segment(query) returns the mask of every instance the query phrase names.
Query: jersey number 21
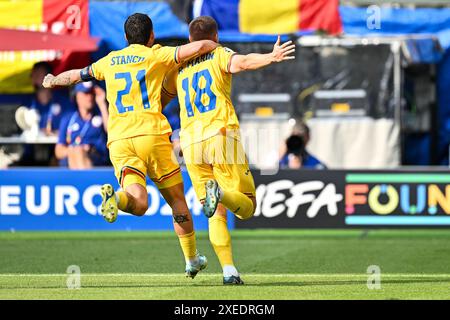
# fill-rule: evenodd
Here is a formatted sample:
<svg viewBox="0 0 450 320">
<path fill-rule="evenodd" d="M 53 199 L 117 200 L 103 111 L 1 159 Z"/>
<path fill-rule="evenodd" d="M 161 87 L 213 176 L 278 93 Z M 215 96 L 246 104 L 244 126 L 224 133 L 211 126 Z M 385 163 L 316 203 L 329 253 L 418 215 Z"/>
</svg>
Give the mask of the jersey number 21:
<svg viewBox="0 0 450 320">
<path fill-rule="evenodd" d="M 126 72 L 122 73 L 115 73 L 115 80 L 124 79 L 126 83 L 126 87 L 122 90 L 117 92 L 116 104 L 119 114 L 135 110 L 133 106 L 124 106 L 122 100 L 123 96 L 128 95 L 130 92 L 132 85 L 132 76 L 130 72 Z M 135 79 L 139 82 L 142 98 L 142 103 L 145 109 L 149 109 L 150 105 L 148 95 L 145 76 L 146 76 L 146 69 L 138 71 Z"/>
</svg>

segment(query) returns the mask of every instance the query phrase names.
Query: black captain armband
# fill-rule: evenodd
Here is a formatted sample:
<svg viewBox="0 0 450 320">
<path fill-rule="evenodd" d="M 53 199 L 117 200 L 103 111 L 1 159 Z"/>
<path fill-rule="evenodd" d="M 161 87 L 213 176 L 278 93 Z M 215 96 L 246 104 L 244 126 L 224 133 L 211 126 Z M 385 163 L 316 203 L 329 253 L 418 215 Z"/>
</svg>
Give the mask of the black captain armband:
<svg viewBox="0 0 450 320">
<path fill-rule="evenodd" d="M 95 78 L 90 74 L 90 70 L 92 70 L 91 66 L 87 66 L 89 67 L 86 67 L 80 71 L 80 76 L 82 81 L 85 82 L 95 80 Z"/>
</svg>

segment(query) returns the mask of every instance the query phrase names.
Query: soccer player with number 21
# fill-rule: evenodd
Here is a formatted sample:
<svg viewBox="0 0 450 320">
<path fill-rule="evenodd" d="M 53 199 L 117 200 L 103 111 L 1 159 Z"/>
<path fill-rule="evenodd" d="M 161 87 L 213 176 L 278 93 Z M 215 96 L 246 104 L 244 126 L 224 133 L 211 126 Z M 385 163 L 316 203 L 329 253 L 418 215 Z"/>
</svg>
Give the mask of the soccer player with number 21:
<svg viewBox="0 0 450 320">
<path fill-rule="evenodd" d="M 66 71 L 57 76 L 47 75 L 43 82 L 44 87 L 69 86 L 83 81 L 102 80 L 106 81 L 107 97 L 109 104 L 108 135 L 108 144 L 111 161 L 114 167 L 116 176 L 123 191 L 115 192 L 112 185 L 107 184 L 102 187 L 102 214 L 107 221 L 112 223 L 117 219 L 118 209 L 137 216 L 143 216 L 148 208 L 148 195 L 146 187 L 146 175 L 152 179 L 173 211 L 174 228 L 178 236 L 186 262 L 186 276 L 194 278 L 198 272 L 206 267 L 207 263 L 206 257 L 197 253 L 192 218 L 185 200 L 183 183 L 180 168 L 173 153 L 169 137 L 172 131 L 169 123 L 162 113 L 161 98 L 162 83 L 166 74 L 170 69 L 183 62 L 214 50 L 219 44 L 210 40 L 198 41 L 176 47 L 165 47 L 154 44 L 154 36 L 152 20 L 146 15 L 137 13 L 129 16 L 124 25 L 125 33 L 129 46 L 121 50 L 114 51 L 90 66 L 83 69 Z"/>
</svg>

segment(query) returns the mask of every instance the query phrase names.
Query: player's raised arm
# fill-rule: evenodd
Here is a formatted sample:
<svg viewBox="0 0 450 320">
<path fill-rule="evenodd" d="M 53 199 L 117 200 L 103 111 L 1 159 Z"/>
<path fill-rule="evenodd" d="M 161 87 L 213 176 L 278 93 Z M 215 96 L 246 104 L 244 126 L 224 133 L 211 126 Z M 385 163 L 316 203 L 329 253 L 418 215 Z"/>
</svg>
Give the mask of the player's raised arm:
<svg viewBox="0 0 450 320">
<path fill-rule="evenodd" d="M 53 88 L 57 86 L 69 86 L 81 82 L 81 78 L 80 73 L 81 69 L 75 69 L 67 71 L 66 71 L 56 76 L 49 74 L 44 78 L 43 83 L 44 88 Z"/>
<path fill-rule="evenodd" d="M 85 81 L 90 81 L 94 79 L 91 67 L 87 67 L 83 69 L 75 69 L 64 72 L 56 76 L 49 74 L 44 78 L 43 83 L 44 88 L 53 88 L 59 86 L 69 86 Z"/>
<path fill-rule="evenodd" d="M 177 53 L 177 59 L 179 63 L 207 53 L 213 50 L 219 46 L 219 44 L 213 41 L 209 40 L 199 40 L 201 41 L 197 41 L 184 45 L 180 46 Z"/>
<path fill-rule="evenodd" d="M 272 63 L 295 59 L 295 56 L 291 55 L 295 52 L 295 46 L 292 41 L 288 41 L 280 45 L 280 35 L 278 38 L 271 53 L 263 54 L 254 53 L 243 55 L 235 54 L 231 59 L 230 67 L 229 69 L 230 73 L 236 73 L 247 70 L 255 70 L 266 66 Z"/>
</svg>

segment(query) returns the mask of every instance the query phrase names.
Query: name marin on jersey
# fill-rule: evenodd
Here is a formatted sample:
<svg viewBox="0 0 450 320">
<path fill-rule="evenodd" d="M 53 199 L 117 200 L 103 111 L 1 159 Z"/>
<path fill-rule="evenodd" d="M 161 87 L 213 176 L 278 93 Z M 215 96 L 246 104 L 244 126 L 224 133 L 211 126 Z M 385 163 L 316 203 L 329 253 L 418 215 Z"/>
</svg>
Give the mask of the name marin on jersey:
<svg viewBox="0 0 450 320">
<path fill-rule="evenodd" d="M 192 67 L 206 61 L 211 60 L 214 58 L 214 54 L 215 53 L 211 52 L 191 60 L 184 66 L 179 68 L 178 73 L 179 74 L 181 74 L 182 73 L 184 69 Z"/>
</svg>

